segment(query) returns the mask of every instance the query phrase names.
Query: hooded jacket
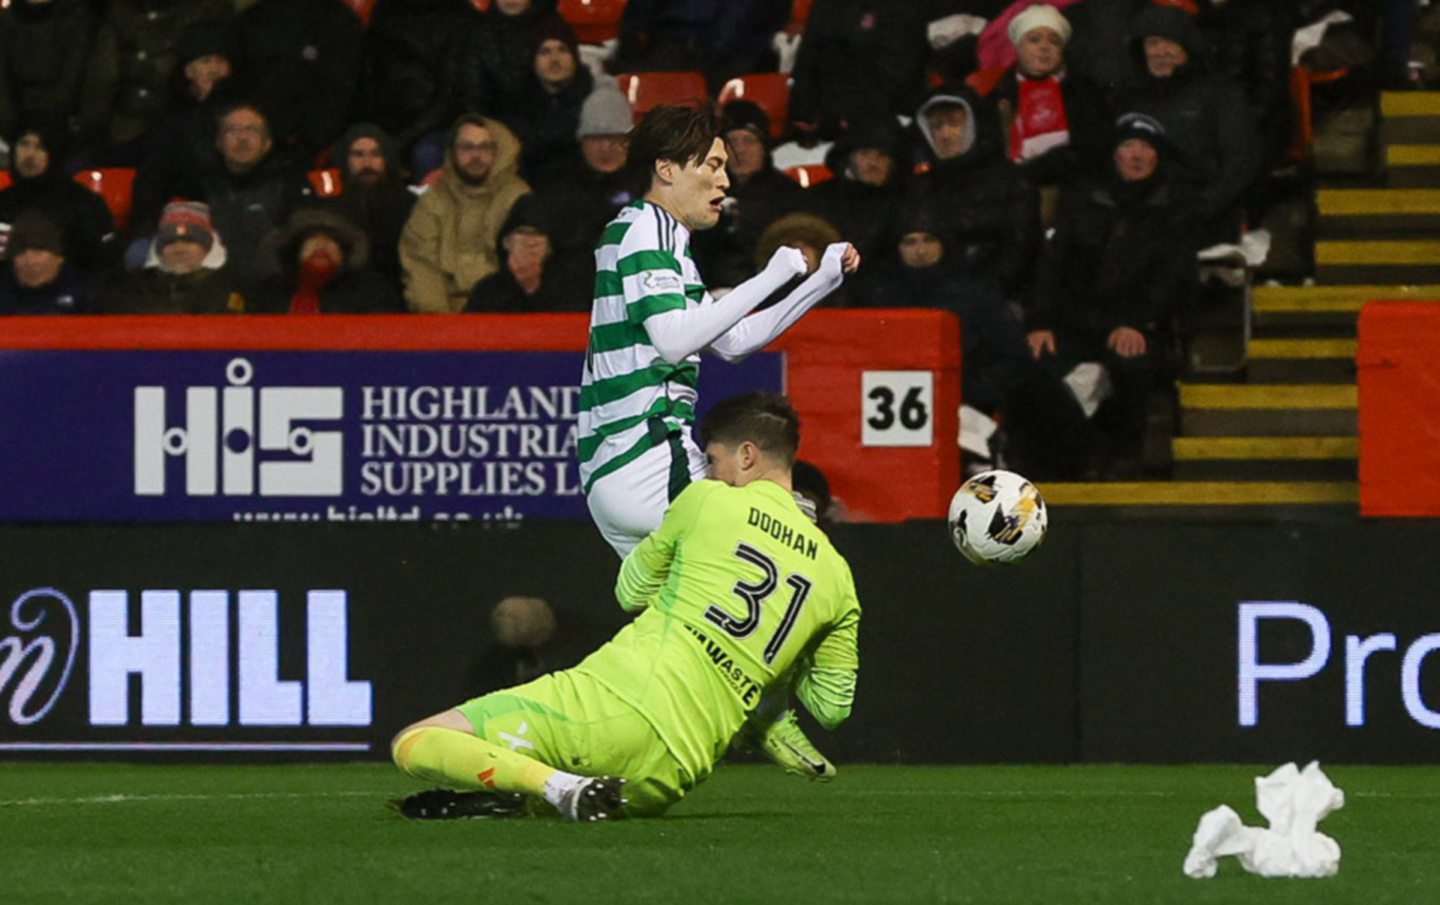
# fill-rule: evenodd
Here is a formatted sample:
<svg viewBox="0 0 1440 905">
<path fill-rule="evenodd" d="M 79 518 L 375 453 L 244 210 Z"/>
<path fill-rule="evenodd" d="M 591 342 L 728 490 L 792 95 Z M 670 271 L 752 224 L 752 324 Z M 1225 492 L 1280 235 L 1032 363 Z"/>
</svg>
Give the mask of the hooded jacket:
<svg viewBox="0 0 1440 905">
<path fill-rule="evenodd" d="M 396 143 L 382 128 L 362 123 L 351 127 L 335 144 L 333 158 L 340 168 L 343 191 L 338 200 L 338 207 L 351 221 L 365 232 L 369 240 L 371 263 L 376 270 L 398 282 L 400 277 L 399 241 L 405 225 L 413 211 L 418 197 L 403 183 Z M 375 184 L 359 184 L 349 178 L 346 159 L 350 148 L 359 138 L 373 138 L 379 145 L 386 162 L 386 177 Z"/>
<path fill-rule="evenodd" d="M 396 136 L 401 147 L 408 147 L 417 137 L 443 129 L 448 119 L 444 79 L 447 49 L 455 34 L 464 26 L 469 0 L 388 0 L 377 5 L 365 33 L 365 45 L 357 107 L 360 119 L 376 123 Z"/>
<path fill-rule="evenodd" d="M 1124 95 L 1117 109 L 1120 113 L 1137 112 L 1152 116 L 1164 127 L 1168 143 L 1174 152 L 1172 178 L 1177 189 L 1203 221 L 1236 214 L 1244 193 L 1259 173 L 1260 153 L 1255 121 L 1243 92 L 1230 79 L 1208 70 L 1206 52 L 1200 33 L 1191 17 L 1180 8 L 1154 6 L 1136 16 L 1131 31 L 1131 53 L 1143 68 L 1145 37 L 1159 35 L 1185 48 L 1189 61 L 1168 78 L 1156 78 L 1145 70 L 1136 89 Z"/>
<path fill-rule="evenodd" d="M 520 105 L 527 79 L 533 76 L 533 56 L 539 27 L 548 20 L 561 20 L 556 10 L 557 0 L 534 0 L 528 10 L 517 15 L 507 17 L 494 4 L 487 13 L 472 15 L 449 52 L 447 70 L 448 96 L 459 103 L 459 112 L 475 112 L 497 117 L 508 122 Z"/>
<path fill-rule="evenodd" d="M 501 231 L 496 250 L 500 263 L 499 270 L 474 285 L 464 312 L 469 313 L 531 313 L 584 312 L 591 310 L 594 270 L 592 255 L 568 250 L 556 246 L 553 237 L 565 211 L 552 203 L 554 199 L 532 194 L 518 200 Z M 551 239 L 551 254 L 544 262 L 540 286 L 533 295 L 526 292 L 515 278 L 506 261 L 507 253 L 503 246 L 505 237 L 521 228 L 529 228 Z"/>
<path fill-rule="evenodd" d="M 531 191 L 529 185 L 517 174 L 521 146 L 515 134 L 500 122 L 477 116 L 466 116 L 456 126 L 469 122 L 486 126 L 498 147 L 494 167 L 481 185 L 468 185 L 456 170 L 453 147 L 447 148 L 442 177 L 420 198 L 402 233 L 400 247 L 407 305 L 413 311 L 431 313 L 451 313 L 462 310 L 475 283 L 498 270 L 500 263 L 495 247 L 503 225 L 517 199 Z"/>
<path fill-rule="evenodd" d="M 267 245 L 273 248 L 279 263 L 279 273 L 266 279 L 254 293 L 246 310 L 252 313 L 286 314 L 300 286 L 300 268 L 299 253 L 304 241 L 317 233 L 325 233 L 341 246 L 344 260 L 340 270 L 318 293 L 319 311 L 325 314 L 374 314 L 403 312 L 403 306 L 394 284 L 370 268 L 368 241 L 363 231 L 349 220 L 334 205 L 321 202 L 297 209 L 286 224 L 267 239 Z"/>
<path fill-rule="evenodd" d="M 37 177 L 27 178 L 20 176 L 13 153 L 10 168 L 12 184 L 0 192 L 0 223 L 12 224 L 26 211 L 40 211 L 61 229 L 70 264 L 82 271 L 97 272 L 106 269 L 115 263 L 120 252 L 113 217 L 101 197 L 78 184 L 65 174 L 62 163 L 64 142 L 58 129 L 21 127 L 21 134 L 36 132 L 50 153 L 50 163 L 46 171 Z"/>
<path fill-rule="evenodd" d="M 1012 298 L 1025 287 L 1041 237 L 1037 193 L 1021 171 L 1000 152 L 994 121 L 967 87 L 951 85 L 936 89 L 916 112 L 917 127 L 923 136 L 931 167 L 912 182 L 910 201 L 929 199 L 940 213 L 952 266 L 974 277 L 994 279 Z M 943 161 L 936 155 L 927 112 L 941 104 L 957 104 L 968 111 L 964 150 L 957 156 Z"/>
</svg>

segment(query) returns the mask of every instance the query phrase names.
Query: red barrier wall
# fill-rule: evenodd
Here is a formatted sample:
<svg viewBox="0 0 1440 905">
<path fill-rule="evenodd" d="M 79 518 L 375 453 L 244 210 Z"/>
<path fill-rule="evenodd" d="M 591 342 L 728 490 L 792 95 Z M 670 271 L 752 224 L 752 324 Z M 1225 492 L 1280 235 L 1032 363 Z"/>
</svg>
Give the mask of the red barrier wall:
<svg viewBox="0 0 1440 905">
<path fill-rule="evenodd" d="M 787 333 L 774 347 L 786 354 L 786 389 L 806 425 L 802 455 L 826 471 L 834 492 L 857 520 L 884 521 L 942 517 L 959 482 L 958 418 L 960 374 L 959 322 L 952 314 L 910 309 L 876 309 L 864 311 L 815 311 Z M 164 317 L 127 316 L 6 319 L 0 353 L 5 349 L 390 350 L 494 350 L 581 351 L 586 345 L 588 316 L 559 314 L 470 316 Z M 923 406 L 930 440 L 926 445 L 888 446 L 864 445 L 864 419 L 879 418 L 878 401 L 863 398 L 866 372 L 901 372 L 892 411 L 898 412 L 905 397 L 905 381 L 928 374 L 933 389 L 923 405 L 913 404 L 908 413 L 914 418 Z"/>
<path fill-rule="evenodd" d="M 1359 321 L 1358 367 L 1360 452 L 1359 465 L 1361 514 L 1365 516 L 1440 516 L 1440 304 L 1408 301 L 1369 302 L 1362 310 Z"/>
</svg>

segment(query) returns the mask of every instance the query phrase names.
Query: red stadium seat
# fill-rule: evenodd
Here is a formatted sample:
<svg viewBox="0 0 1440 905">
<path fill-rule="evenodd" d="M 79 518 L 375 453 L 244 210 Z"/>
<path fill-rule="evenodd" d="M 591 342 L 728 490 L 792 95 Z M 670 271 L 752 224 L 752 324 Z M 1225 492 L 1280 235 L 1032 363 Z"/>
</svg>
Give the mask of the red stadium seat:
<svg viewBox="0 0 1440 905">
<path fill-rule="evenodd" d="M 580 43 L 597 44 L 617 37 L 627 0 L 559 0 L 558 12 L 572 27 Z"/>
<path fill-rule="evenodd" d="M 344 0 L 345 4 L 352 9 L 364 25 L 368 26 L 377 0 Z"/>
<path fill-rule="evenodd" d="M 12 184 L 12 176 L 8 170 L 0 170 L 0 190 L 7 188 Z"/>
<path fill-rule="evenodd" d="M 826 166 L 822 164 L 814 164 L 787 168 L 784 172 L 789 177 L 795 181 L 804 189 L 834 179 L 834 173 Z"/>
<path fill-rule="evenodd" d="M 808 21 L 814 0 L 794 0 L 791 11 L 790 21 L 784 30 L 789 34 L 794 35 L 803 33 L 805 26 Z"/>
<path fill-rule="evenodd" d="M 635 113 L 641 115 L 662 104 L 675 104 L 708 100 L 708 89 L 703 75 L 698 72 L 648 72 L 618 75 L 619 88 L 629 101 Z"/>
<path fill-rule="evenodd" d="M 341 172 L 339 168 L 332 167 L 312 170 L 308 174 L 308 178 L 317 195 L 321 197 L 333 197 L 342 194 Z"/>
<path fill-rule="evenodd" d="M 721 108 L 733 100 L 747 100 L 760 106 L 771 120 L 771 137 L 777 140 L 782 137 L 787 127 L 789 96 L 793 80 L 787 73 L 760 73 L 741 76 L 730 80 L 720 90 L 719 101 Z"/>
<path fill-rule="evenodd" d="M 1290 87 L 1291 102 L 1294 115 L 1294 131 L 1287 157 L 1294 162 L 1304 162 L 1309 158 L 1314 137 L 1314 126 L 1312 104 L 1312 89 L 1314 85 L 1335 82 L 1345 77 L 1350 73 L 1349 69 L 1325 71 L 1314 71 L 1303 65 L 1291 68 Z"/>
<path fill-rule="evenodd" d="M 81 171 L 75 175 L 75 181 L 81 185 L 102 196 L 118 228 L 123 230 L 128 226 L 133 200 L 133 185 L 136 171 L 132 168 L 102 168 Z"/>
</svg>

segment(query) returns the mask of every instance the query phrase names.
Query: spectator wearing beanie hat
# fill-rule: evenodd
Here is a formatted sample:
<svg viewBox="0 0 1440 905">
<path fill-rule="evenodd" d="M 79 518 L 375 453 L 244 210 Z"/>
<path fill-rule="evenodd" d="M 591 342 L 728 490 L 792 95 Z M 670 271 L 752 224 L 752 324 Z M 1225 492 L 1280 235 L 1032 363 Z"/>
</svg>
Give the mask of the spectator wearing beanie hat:
<svg viewBox="0 0 1440 905">
<path fill-rule="evenodd" d="M 544 21 L 536 30 L 530 77 L 526 81 L 520 105 L 509 122 L 522 141 L 521 172 L 532 185 L 544 184 L 549 170 L 578 154 L 576 134 L 583 104 L 595 87 L 591 71 L 580 63 L 577 40 L 572 29 L 562 19 Z"/>
<path fill-rule="evenodd" d="M 1104 162 L 1110 117 L 1105 97 L 1092 82 L 1066 68 L 1065 49 L 1073 30 L 1063 13 L 1049 5 L 1034 4 L 1010 20 L 1008 34 L 1016 52 L 1016 62 L 1003 74 L 989 98 L 998 116 L 998 133 L 1004 156 L 1021 167 L 1032 185 L 1047 186 L 1069 181 L 1085 173 L 1098 172 Z"/>
<path fill-rule="evenodd" d="M 633 112 L 628 102 L 616 86 L 614 78 L 603 77 L 582 105 L 576 135 L 580 152 L 551 170 L 537 192 L 544 197 L 544 207 L 555 212 L 550 240 L 559 251 L 582 253 L 588 260 L 604 228 L 620 208 L 638 198 L 625 169 L 627 154 L 626 136 L 633 125 Z"/>
<path fill-rule="evenodd" d="M 93 277 L 68 264 L 61 228 L 45 214 L 32 211 L 24 214 L 15 221 L 9 234 L 5 265 L 0 280 L 0 314 L 21 315 L 76 314 L 91 311 L 94 292 Z"/>
<path fill-rule="evenodd" d="M 144 269 L 125 273 L 113 279 L 101 294 L 99 308 L 104 313 L 145 314 L 209 314 L 240 313 L 244 311 L 244 301 L 233 278 L 224 266 L 225 250 L 217 235 L 207 206 L 198 202 L 175 200 L 164 208 Z"/>
<path fill-rule="evenodd" d="M 498 249 L 502 262 L 501 270 L 475 285 L 465 313 L 531 313 L 587 311 L 591 305 L 593 284 L 593 264 L 587 255 L 573 251 L 558 250 L 550 238 L 555 231 L 560 211 L 547 207 L 547 198 L 531 194 L 517 202 L 502 230 Z"/>
<path fill-rule="evenodd" d="M 1028 344 L 1037 365 L 1036 381 L 1024 388 L 1023 401 L 1006 410 L 1015 459 L 1049 477 L 1077 476 L 1076 466 L 1087 462 L 1112 472 L 1114 477 L 1135 477 L 1141 452 L 1147 403 L 1165 363 L 1166 332 L 1172 316 L 1185 308 L 1196 286 L 1191 217 L 1175 200 L 1167 172 L 1169 149 L 1163 126 L 1149 116 L 1128 113 L 1117 124 L 1108 176 L 1069 185 L 1062 192 L 1055 233 L 1041 257 L 1031 310 L 1027 313 Z M 1089 425 L 1061 381 L 1079 362 L 1100 362 L 1108 373 L 1114 393 Z M 1065 443 L 1066 438 L 1088 438 L 1089 446 Z"/>
<path fill-rule="evenodd" d="M 718 227 L 692 235 L 692 248 L 699 266 L 713 287 L 736 286 L 755 274 L 755 256 L 761 235 L 771 223 L 800 206 L 804 190 L 773 166 L 770 155 L 770 120 L 762 108 L 750 101 L 736 100 L 726 105 L 722 113 L 721 137 L 725 142 L 729 158 L 727 168 L 731 183 Z"/>
</svg>

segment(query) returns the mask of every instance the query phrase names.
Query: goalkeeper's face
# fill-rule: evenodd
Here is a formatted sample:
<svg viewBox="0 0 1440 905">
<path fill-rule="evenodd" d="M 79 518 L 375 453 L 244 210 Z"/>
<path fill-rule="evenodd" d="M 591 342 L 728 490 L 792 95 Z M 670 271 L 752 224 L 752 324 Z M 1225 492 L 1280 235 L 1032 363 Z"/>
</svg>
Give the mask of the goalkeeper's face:
<svg viewBox="0 0 1440 905">
<path fill-rule="evenodd" d="M 746 459 L 747 453 L 753 458 L 753 444 L 743 443 L 734 447 L 719 441 L 713 441 L 705 447 L 707 466 L 707 476 L 711 479 L 718 480 L 732 486 L 743 486 L 747 463 Z"/>
<path fill-rule="evenodd" d="M 693 231 L 710 229 L 718 223 L 722 212 L 725 195 L 730 183 L 726 168 L 728 157 L 723 141 L 717 138 L 705 155 L 681 166 L 669 161 L 670 181 L 669 192 L 671 204 L 667 206 L 686 227 Z"/>
</svg>

